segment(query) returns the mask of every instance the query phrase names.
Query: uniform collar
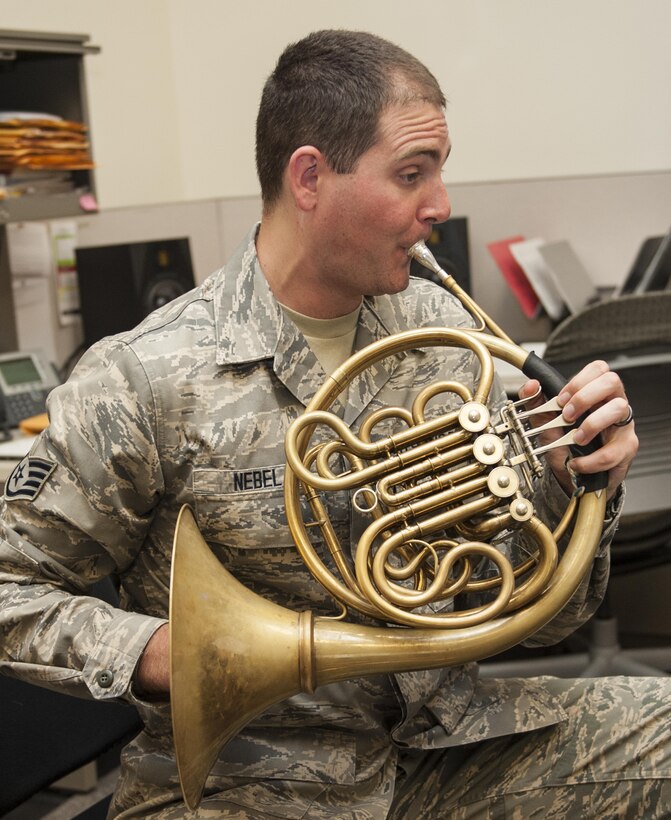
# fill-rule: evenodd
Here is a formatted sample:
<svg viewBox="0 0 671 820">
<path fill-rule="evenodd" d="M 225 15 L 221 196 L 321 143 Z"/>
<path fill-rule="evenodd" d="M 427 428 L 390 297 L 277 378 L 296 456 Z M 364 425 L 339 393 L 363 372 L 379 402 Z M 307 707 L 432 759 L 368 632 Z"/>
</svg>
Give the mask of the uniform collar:
<svg viewBox="0 0 671 820">
<path fill-rule="evenodd" d="M 248 363 L 275 356 L 282 322 L 282 312 L 274 297 L 260 268 L 256 254 L 255 240 L 258 228 L 256 224 L 217 276 L 214 287 L 214 305 L 217 340 L 217 365 Z"/>
<path fill-rule="evenodd" d="M 311 399 L 317 387 L 325 378 L 324 372 L 302 335 L 291 321 L 287 319 L 272 293 L 258 262 L 255 241 L 258 229 L 256 224 L 214 280 L 215 331 L 217 338 L 217 365 L 244 364 L 272 358 L 274 373 L 304 405 Z M 382 296 L 363 300 L 355 344 L 356 349 L 409 327 L 409 322 L 405 301 L 397 297 Z M 399 363 L 393 359 L 369 369 L 362 377 L 363 384 L 350 396 L 351 412 L 357 413 L 363 409 L 388 380 Z"/>
</svg>

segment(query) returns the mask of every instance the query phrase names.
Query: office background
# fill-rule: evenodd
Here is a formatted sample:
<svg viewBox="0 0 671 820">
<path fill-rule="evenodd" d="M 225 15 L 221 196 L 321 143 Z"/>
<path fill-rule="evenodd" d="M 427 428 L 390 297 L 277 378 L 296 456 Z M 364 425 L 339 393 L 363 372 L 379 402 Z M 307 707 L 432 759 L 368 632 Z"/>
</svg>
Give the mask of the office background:
<svg viewBox="0 0 671 820">
<path fill-rule="evenodd" d="M 486 249 L 487 242 L 515 234 L 552 240 L 568 239 L 597 285 L 617 285 L 625 276 L 644 236 L 665 233 L 671 221 L 671 107 L 667 104 L 671 57 L 665 40 L 671 21 L 671 4 L 666 0 L 448 0 L 420 6 L 396 0 L 293 0 L 288 5 L 266 0 L 244 5 L 225 0 L 121 0 L 111 5 L 98 1 L 0 0 L 0 19 L 4 28 L 86 33 L 102 52 L 84 59 L 100 214 L 77 221 L 81 245 L 162 238 L 188 226 L 197 282 L 221 264 L 260 211 L 253 153 L 254 119 L 262 85 L 285 44 L 320 26 L 368 29 L 394 40 L 424 60 L 440 80 L 449 100 L 448 117 L 454 148 L 444 174 L 457 216 L 468 216 L 474 296 L 521 342 L 546 335 L 547 323 L 525 320 Z M 73 344 L 68 330 L 57 343 L 59 360 Z"/>
<path fill-rule="evenodd" d="M 486 243 L 512 235 L 569 241 L 598 285 L 617 285 L 625 276 L 644 237 L 666 233 L 671 222 L 671 106 L 667 105 L 671 55 L 667 46 L 671 7 L 668 0 L 451 0 L 420 5 L 394 0 L 294 0 L 284 4 L 269 0 L 246 4 L 222 0 L 61 0 L 0 0 L 0 23 L 3 28 L 88 34 L 102 52 L 84 58 L 99 213 L 76 217 L 80 246 L 189 236 L 197 283 L 223 262 L 261 210 L 253 158 L 254 119 L 262 85 L 286 43 L 320 27 L 362 28 L 384 35 L 412 51 L 434 71 L 449 98 L 447 114 L 454 146 L 445 174 L 455 216 L 468 217 L 473 295 L 518 342 L 545 337 L 550 327 L 546 320 L 526 320 L 486 249 Z M 54 325 L 53 357 L 60 366 L 78 342 L 78 328 Z M 666 629 L 655 614 L 653 629 Z"/>
</svg>

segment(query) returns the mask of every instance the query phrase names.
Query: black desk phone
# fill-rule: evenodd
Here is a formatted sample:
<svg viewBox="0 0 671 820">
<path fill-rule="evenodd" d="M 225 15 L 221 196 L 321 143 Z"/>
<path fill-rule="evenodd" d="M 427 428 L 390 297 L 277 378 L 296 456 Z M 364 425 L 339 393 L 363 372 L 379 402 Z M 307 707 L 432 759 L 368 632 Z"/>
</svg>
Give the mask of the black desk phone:
<svg viewBox="0 0 671 820">
<path fill-rule="evenodd" d="M 47 394 L 60 382 L 54 368 L 40 352 L 16 352 L 0 354 L 0 427 L 15 427 L 24 419 L 45 412 Z"/>
</svg>

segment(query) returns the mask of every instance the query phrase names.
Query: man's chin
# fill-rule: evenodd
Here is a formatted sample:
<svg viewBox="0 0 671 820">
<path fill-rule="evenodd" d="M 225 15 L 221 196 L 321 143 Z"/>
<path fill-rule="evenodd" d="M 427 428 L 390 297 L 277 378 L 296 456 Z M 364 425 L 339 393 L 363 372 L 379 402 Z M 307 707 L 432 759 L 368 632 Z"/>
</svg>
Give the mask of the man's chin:
<svg viewBox="0 0 671 820">
<path fill-rule="evenodd" d="M 385 294 L 392 295 L 404 291 L 408 286 L 410 277 L 409 268 L 400 272 L 390 277 L 386 284 L 384 291 Z"/>
</svg>

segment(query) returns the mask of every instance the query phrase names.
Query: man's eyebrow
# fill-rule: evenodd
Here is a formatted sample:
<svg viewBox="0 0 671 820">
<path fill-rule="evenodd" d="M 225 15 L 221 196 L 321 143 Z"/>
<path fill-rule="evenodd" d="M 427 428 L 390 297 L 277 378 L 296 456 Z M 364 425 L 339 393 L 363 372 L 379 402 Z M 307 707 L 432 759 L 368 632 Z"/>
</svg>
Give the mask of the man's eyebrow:
<svg viewBox="0 0 671 820">
<path fill-rule="evenodd" d="M 442 165 L 446 161 L 450 154 L 452 146 L 450 145 L 443 159 L 443 157 L 441 152 L 433 148 L 428 148 L 424 149 L 420 148 L 415 148 L 411 149 L 399 156 L 398 161 L 400 162 L 410 160 L 416 158 L 425 156 L 437 163 Z"/>
</svg>

